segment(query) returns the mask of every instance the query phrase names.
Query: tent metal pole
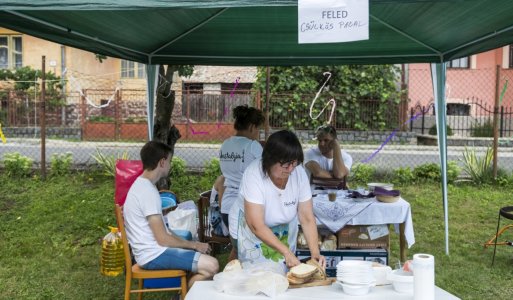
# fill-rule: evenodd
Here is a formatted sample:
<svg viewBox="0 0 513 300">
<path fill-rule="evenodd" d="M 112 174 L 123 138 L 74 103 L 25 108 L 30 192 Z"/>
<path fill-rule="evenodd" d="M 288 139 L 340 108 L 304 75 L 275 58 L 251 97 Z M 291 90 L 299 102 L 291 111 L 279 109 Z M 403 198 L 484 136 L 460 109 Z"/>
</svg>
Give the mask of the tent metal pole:
<svg viewBox="0 0 513 300">
<path fill-rule="evenodd" d="M 446 73 L 446 66 L 441 59 L 441 63 L 431 63 L 431 74 L 432 78 L 434 99 L 436 114 L 436 122 L 438 137 L 438 142 L 440 155 L 441 177 L 444 214 L 445 232 L 445 249 L 446 255 L 449 255 L 449 231 L 448 208 L 447 185 L 447 142 L 446 119 L 445 89 Z"/>
<path fill-rule="evenodd" d="M 148 141 L 153 140 L 154 114 L 155 99 L 156 93 L 158 76 L 157 75 L 158 69 L 158 65 L 148 64 L 146 67 L 147 92 L 147 113 L 148 135 Z"/>
</svg>

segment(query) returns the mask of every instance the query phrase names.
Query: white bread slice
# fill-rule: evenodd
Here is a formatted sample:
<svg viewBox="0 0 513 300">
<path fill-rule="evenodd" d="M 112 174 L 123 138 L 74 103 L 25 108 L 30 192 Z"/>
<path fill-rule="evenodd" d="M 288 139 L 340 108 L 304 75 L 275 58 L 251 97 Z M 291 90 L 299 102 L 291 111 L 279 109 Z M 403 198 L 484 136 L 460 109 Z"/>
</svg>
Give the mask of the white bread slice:
<svg viewBox="0 0 513 300">
<path fill-rule="evenodd" d="M 304 278 L 297 278 L 292 275 L 290 271 L 287 274 L 287 279 L 289 283 L 289 284 L 296 285 L 302 284 L 307 282 L 310 281 L 311 278 L 310 277 Z"/>
<path fill-rule="evenodd" d="M 299 278 L 306 278 L 310 277 L 317 272 L 318 268 L 315 266 L 303 263 L 299 265 L 295 266 L 290 269 L 290 272 L 294 277 Z"/>
<path fill-rule="evenodd" d="M 227 263 L 223 271 L 224 272 L 228 272 L 237 270 L 241 270 L 242 268 L 242 266 L 239 260 L 237 259 L 235 259 Z"/>
</svg>

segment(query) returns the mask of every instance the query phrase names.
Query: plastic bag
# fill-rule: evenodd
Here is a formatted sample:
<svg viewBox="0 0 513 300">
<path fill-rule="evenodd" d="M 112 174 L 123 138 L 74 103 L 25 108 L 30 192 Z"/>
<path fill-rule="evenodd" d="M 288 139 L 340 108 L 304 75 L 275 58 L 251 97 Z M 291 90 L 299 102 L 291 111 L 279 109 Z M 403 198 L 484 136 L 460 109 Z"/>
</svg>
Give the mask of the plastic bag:
<svg viewBox="0 0 513 300">
<path fill-rule="evenodd" d="M 143 173 L 143 168 L 142 161 L 138 160 L 116 160 L 115 181 L 115 203 L 122 206 L 126 199 L 127 194 L 134 181 Z"/>
<path fill-rule="evenodd" d="M 219 273 L 214 276 L 214 286 L 217 291 L 232 295 L 245 296 L 256 295 L 260 293 L 272 298 L 284 292 L 288 289 L 289 283 L 285 275 L 285 270 L 283 265 L 275 262 L 263 262 L 254 264 L 248 263 L 243 263 L 243 269 Z"/>
<path fill-rule="evenodd" d="M 187 201 L 179 204 L 175 210 L 170 212 L 166 215 L 168 223 L 168 227 L 173 230 L 185 230 L 190 232 L 193 240 L 197 240 L 198 221 L 197 220 L 197 208 L 193 201 Z"/>
</svg>

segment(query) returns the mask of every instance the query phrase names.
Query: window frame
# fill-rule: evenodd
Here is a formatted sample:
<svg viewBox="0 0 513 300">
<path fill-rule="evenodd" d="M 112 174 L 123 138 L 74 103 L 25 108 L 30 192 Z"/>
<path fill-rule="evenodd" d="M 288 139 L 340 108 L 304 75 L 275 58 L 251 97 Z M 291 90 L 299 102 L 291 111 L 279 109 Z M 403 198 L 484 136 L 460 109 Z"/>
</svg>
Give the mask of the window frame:
<svg viewBox="0 0 513 300">
<path fill-rule="evenodd" d="M 145 65 L 141 63 L 136 62 L 123 59 L 121 59 L 120 67 L 121 71 L 120 73 L 120 77 L 124 79 L 145 79 L 146 77 L 146 72 Z"/>
<path fill-rule="evenodd" d="M 17 35 L 5 34 L 0 34 L 0 38 L 5 38 L 8 44 L 4 45 L 0 45 L 0 49 L 1 48 L 7 49 L 7 60 L 6 65 L 0 64 L 0 69 L 17 69 L 23 67 L 23 40 L 22 35 L 16 34 Z M 20 49 L 16 49 L 17 44 L 15 40 L 19 40 Z M 19 60 L 17 59 L 19 56 Z"/>
<path fill-rule="evenodd" d="M 449 61 L 447 63 L 447 68 L 456 69 L 470 69 L 471 59 L 470 55 L 465 57 L 463 57 Z M 464 60 L 466 60 L 466 66 L 461 66 L 461 62 Z M 458 65 L 455 65 L 456 64 Z"/>
</svg>

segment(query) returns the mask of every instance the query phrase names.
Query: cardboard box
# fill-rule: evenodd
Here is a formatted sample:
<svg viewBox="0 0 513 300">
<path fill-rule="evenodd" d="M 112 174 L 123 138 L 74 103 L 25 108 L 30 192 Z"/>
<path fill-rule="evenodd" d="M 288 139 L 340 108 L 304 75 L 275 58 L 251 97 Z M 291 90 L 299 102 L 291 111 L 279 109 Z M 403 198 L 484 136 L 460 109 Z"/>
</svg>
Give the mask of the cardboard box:
<svg viewBox="0 0 513 300">
<path fill-rule="evenodd" d="M 389 234 L 387 225 L 347 225 L 337 232 L 338 248 L 341 249 L 345 248 L 358 249 L 373 249 L 378 248 L 389 249 Z"/>
<path fill-rule="evenodd" d="M 328 277 L 336 277 L 336 267 L 339 262 L 343 260 L 360 260 L 377 262 L 388 266 L 388 253 L 386 249 L 339 249 L 341 250 L 327 251 L 321 251 L 321 255 L 325 256 L 326 260 L 326 272 Z M 296 256 L 300 259 L 306 258 L 311 256 L 309 250 L 296 250 Z"/>
</svg>

